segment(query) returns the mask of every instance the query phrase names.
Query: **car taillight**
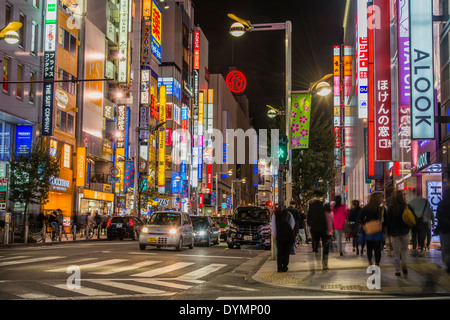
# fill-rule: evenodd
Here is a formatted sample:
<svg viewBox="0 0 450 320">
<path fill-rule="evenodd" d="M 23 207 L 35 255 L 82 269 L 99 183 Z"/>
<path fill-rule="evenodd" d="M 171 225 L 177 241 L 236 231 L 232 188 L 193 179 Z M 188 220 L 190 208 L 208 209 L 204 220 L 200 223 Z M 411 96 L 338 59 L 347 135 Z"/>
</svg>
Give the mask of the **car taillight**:
<svg viewBox="0 0 450 320">
<path fill-rule="evenodd" d="M 134 224 L 132 219 L 130 217 L 129 221 L 128 225 L 130 226 L 128 227 L 132 227 Z"/>
<path fill-rule="evenodd" d="M 107 223 L 107 227 L 110 227 L 111 221 L 110 219 Z"/>
</svg>

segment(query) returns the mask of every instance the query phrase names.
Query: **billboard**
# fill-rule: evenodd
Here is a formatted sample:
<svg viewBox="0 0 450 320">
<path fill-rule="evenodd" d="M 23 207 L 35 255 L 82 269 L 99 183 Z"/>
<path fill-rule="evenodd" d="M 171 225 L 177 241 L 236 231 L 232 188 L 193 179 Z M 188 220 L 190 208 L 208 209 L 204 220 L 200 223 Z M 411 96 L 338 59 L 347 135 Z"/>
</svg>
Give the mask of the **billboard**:
<svg viewBox="0 0 450 320">
<path fill-rule="evenodd" d="M 435 139 L 434 90 L 433 57 L 433 19 L 432 0 L 410 0 L 409 12 L 410 44 L 411 82 L 411 138 L 415 140 Z"/>
</svg>

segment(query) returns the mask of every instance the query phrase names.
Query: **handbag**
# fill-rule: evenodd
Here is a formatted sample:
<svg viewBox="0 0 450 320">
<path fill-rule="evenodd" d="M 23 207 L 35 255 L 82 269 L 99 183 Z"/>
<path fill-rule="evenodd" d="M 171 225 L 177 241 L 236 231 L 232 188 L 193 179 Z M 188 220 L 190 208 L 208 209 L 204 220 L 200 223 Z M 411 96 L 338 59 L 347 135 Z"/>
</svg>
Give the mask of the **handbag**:
<svg viewBox="0 0 450 320">
<path fill-rule="evenodd" d="M 372 235 L 374 234 L 382 231 L 382 225 L 381 220 L 377 219 L 376 219 L 366 222 L 363 226 L 364 230 L 367 235 Z"/>
</svg>

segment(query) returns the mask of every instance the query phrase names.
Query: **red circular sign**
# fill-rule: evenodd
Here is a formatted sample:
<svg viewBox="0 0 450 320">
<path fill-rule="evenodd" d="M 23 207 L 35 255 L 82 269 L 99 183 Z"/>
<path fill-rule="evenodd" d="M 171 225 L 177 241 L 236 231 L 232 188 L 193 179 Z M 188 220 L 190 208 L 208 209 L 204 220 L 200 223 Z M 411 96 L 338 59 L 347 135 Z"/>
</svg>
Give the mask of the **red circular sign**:
<svg viewBox="0 0 450 320">
<path fill-rule="evenodd" d="M 247 83 L 247 81 L 243 73 L 239 71 L 235 70 L 230 72 L 229 72 L 226 78 L 226 83 L 229 89 L 234 93 L 241 93 L 245 90 Z"/>
</svg>

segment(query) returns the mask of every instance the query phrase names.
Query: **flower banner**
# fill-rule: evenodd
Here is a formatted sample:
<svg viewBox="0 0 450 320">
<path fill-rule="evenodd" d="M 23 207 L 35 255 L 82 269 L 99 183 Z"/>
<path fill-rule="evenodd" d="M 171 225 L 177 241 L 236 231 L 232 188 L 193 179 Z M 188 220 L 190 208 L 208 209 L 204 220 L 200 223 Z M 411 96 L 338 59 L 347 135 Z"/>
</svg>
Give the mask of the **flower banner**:
<svg viewBox="0 0 450 320">
<path fill-rule="evenodd" d="M 311 94 L 292 94 L 292 103 L 290 119 L 291 133 L 291 149 L 305 149 L 309 148 L 310 119 L 311 113 Z"/>
</svg>

